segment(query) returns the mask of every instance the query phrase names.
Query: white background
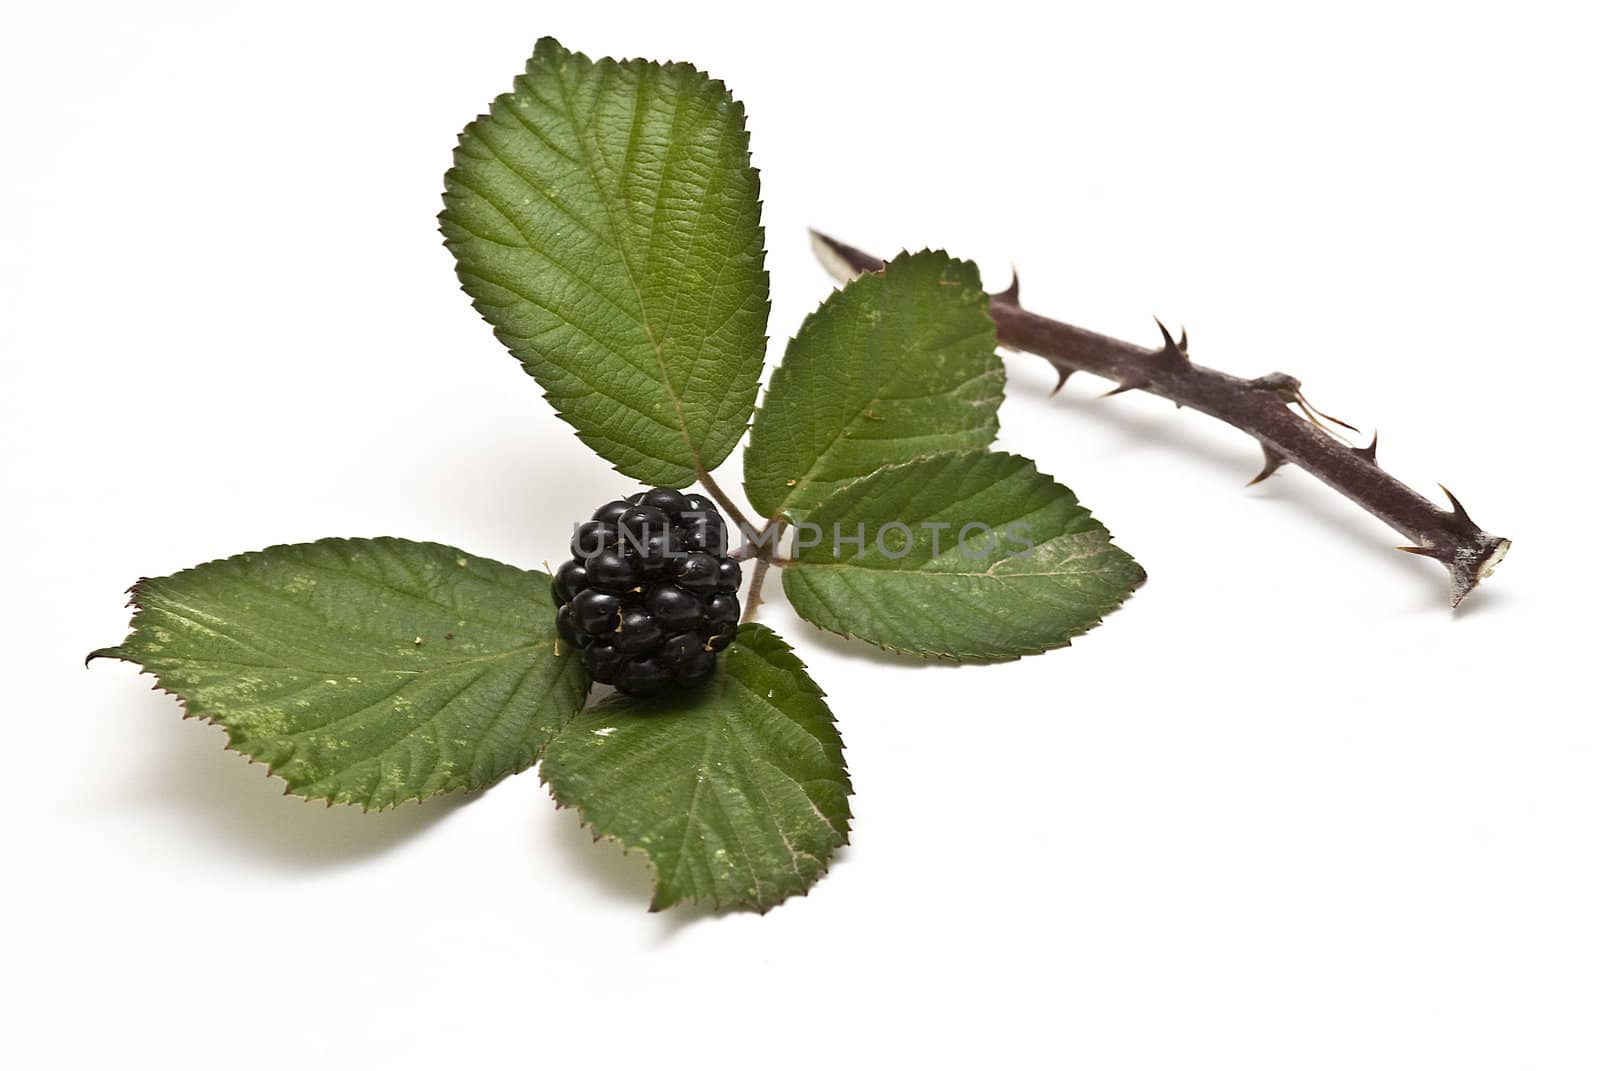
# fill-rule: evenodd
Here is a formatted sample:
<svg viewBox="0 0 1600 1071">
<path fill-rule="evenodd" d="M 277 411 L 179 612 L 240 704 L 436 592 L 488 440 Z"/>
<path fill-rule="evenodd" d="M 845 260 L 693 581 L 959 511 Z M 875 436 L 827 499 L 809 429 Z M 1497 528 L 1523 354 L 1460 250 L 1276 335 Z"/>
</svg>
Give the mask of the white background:
<svg viewBox="0 0 1600 1071">
<path fill-rule="evenodd" d="M 403 6 L 36 4 L 9 10 L 0 50 L 4 523 L 4 887 L 0 894 L 0 1058 L 11 1066 L 552 1067 L 1593 1068 L 1600 1065 L 1600 747 L 1593 645 L 1597 82 L 1588 5 L 910 5 L 727 6 L 518 3 Z M 880 252 L 933 244 L 978 261 L 994 289 L 1017 263 L 1027 304 L 1086 326 L 1153 344 L 1152 313 L 1189 327 L 1196 359 L 1243 374 L 1294 372 L 1323 409 L 1383 434 L 1381 461 L 1418 488 L 1446 481 L 1483 525 L 1517 543 L 1497 577 L 1455 614 L 1436 564 L 1394 552 L 1399 537 L 1297 471 L 1245 491 L 1259 457 L 1243 435 L 1145 396 L 1093 400 L 1106 384 L 1083 379 L 1052 400 L 1044 362 L 1013 354 L 1000 443 L 1071 485 L 1150 571 L 1150 583 L 1104 626 L 1066 650 L 999 667 L 909 665 L 825 638 L 777 601 L 764 610 L 832 695 L 857 789 L 854 841 L 812 894 L 761 916 L 646 912 L 648 870 L 555 811 L 531 772 L 484 793 L 371 815 L 298 802 L 124 665 L 80 661 L 123 635 L 130 581 L 275 542 L 378 533 L 439 540 L 529 567 L 559 555 L 571 519 L 629 486 L 579 444 L 459 293 L 433 222 L 456 131 L 504 88 L 544 33 L 591 53 L 694 60 L 748 104 L 767 211 L 775 351 L 830 285 L 807 251 L 808 224 Z"/>
</svg>

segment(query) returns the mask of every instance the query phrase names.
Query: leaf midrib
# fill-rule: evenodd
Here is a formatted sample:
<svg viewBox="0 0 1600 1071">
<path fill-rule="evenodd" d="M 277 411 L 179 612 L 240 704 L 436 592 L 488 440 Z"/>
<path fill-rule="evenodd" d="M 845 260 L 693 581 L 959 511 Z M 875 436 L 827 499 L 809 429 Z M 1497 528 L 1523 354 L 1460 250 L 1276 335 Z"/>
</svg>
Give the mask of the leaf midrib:
<svg viewBox="0 0 1600 1071">
<path fill-rule="evenodd" d="M 769 520 L 775 520 L 783 515 L 803 487 L 819 482 L 846 483 L 869 476 L 881 470 L 882 466 L 864 474 L 821 481 L 817 480 L 816 473 L 847 434 L 862 423 L 867 412 L 880 402 L 906 400 L 899 397 L 886 398 L 883 392 L 896 381 L 893 376 L 889 380 L 874 387 L 874 394 L 850 419 L 841 426 L 817 454 L 805 474 L 797 478 L 793 487 L 787 486 Z M 916 435 L 896 435 L 892 438 L 873 441 L 902 443 L 916 439 L 938 437 L 964 433 L 970 429 L 963 428 L 935 429 Z M 957 394 L 974 382 L 993 375 L 993 369 L 987 368 L 979 375 L 968 379 L 951 389 L 929 393 L 913 400 L 929 398 L 942 398 Z"/>
<path fill-rule="evenodd" d="M 431 674 L 446 674 L 465 666 L 532 653 L 544 647 L 545 643 L 535 643 L 501 651 L 443 662 L 420 669 L 393 668 L 380 665 L 348 665 L 341 668 L 327 668 L 286 664 L 248 662 L 216 658 L 188 656 L 170 660 L 145 657 L 142 662 L 154 671 L 191 665 L 202 666 L 229 667 L 262 672 L 295 672 L 342 678 L 350 676 L 353 670 L 366 675 L 370 674 L 419 677 Z"/>
<path fill-rule="evenodd" d="M 682 402 L 670 378 L 662 346 L 651 323 L 642 291 L 621 239 L 610 201 L 600 180 L 573 108 L 566 80 L 558 73 L 556 80 L 560 88 L 563 106 L 562 111 L 578 145 L 583 167 L 595 191 L 607 220 L 611 241 L 639 306 L 639 323 L 649 342 L 661 375 L 661 382 L 673 406 L 678 424 L 677 429 L 697 473 L 704 473 L 705 469 L 701 456 L 689 432 Z M 652 209 L 653 216 L 658 212 L 661 193 L 666 181 L 668 165 L 664 159 Z M 675 130 L 686 94 L 674 94 L 673 115 L 669 128 Z M 635 107 L 637 111 L 639 97 L 635 95 Z"/>
</svg>

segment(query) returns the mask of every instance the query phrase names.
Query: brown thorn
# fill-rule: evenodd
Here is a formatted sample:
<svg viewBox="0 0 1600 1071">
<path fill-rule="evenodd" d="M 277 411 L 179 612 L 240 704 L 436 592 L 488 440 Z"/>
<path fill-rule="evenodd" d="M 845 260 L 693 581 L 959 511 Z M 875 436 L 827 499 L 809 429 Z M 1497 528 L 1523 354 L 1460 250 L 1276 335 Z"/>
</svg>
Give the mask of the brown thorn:
<svg viewBox="0 0 1600 1071">
<path fill-rule="evenodd" d="M 1284 458 L 1263 444 L 1264 465 L 1258 474 L 1246 484 L 1247 487 L 1259 484 L 1275 473 L 1285 462 Z"/>
<path fill-rule="evenodd" d="M 1143 389 L 1149 385 L 1148 381 L 1132 381 L 1123 383 L 1099 396 L 1101 398 L 1108 398 L 1123 393 Z"/>
<path fill-rule="evenodd" d="M 1173 349 L 1177 349 L 1177 344 L 1164 324 L 1158 317 L 1153 317 L 1162 335 L 1166 348 Z"/>
<path fill-rule="evenodd" d="M 1400 546 L 1395 549 L 1408 553 L 1422 556 L 1435 557 L 1435 553 L 1431 550 L 1426 548 L 1415 546 Z"/>
<path fill-rule="evenodd" d="M 1163 341 L 1162 357 L 1172 363 L 1181 364 L 1187 363 L 1187 334 L 1184 328 L 1182 342 L 1175 341 L 1173 337 L 1160 319 L 1153 317 L 1161 333 Z"/>
<path fill-rule="evenodd" d="M 1053 397 L 1065 386 L 1070 376 L 1077 370 L 1072 368 L 1058 368 L 1058 382 L 1051 390 L 1049 396 Z"/>
<path fill-rule="evenodd" d="M 1354 449 L 1354 453 L 1370 463 L 1376 464 L 1376 454 L 1378 442 L 1378 433 L 1375 428 L 1370 444 L 1368 446 Z"/>
<path fill-rule="evenodd" d="M 1440 482 L 1439 486 L 1451 504 L 1453 515 L 1457 520 L 1470 527 L 1476 529 L 1477 527 L 1466 512 L 1459 501 L 1447 487 Z"/>
</svg>

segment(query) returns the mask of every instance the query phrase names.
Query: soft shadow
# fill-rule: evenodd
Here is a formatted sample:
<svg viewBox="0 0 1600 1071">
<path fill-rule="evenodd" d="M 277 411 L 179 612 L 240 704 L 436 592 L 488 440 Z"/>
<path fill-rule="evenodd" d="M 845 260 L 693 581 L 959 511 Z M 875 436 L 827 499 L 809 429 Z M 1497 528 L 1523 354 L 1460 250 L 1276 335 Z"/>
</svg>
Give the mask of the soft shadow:
<svg viewBox="0 0 1600 1071">
<path fill-rule="evenodd" d="M 447 514 L 466 531 L 500 537 L 509 534 L 526 543 L 541 534 L 556 533 L 560 537 L 551 552 L 567 545 L 571 524 L 587 518 L 595 506 L 604 498 L 636 489 L 637 484 L 586 459 L 572 464 L 532 464 L 524 448 L 496 440 L 472 444 L 432 460 L 425 485 L 415 493 L 436 513 Z"/>
<path fill-rule="evenodd" d="M 694 901 L 679 904 L 656 914 L 660 921 L 661 932 L 658 941 L 664 944 L 700 924 L 726 919 L 749 912 L 730 909 L 719 911 L 706 901 Z"/>
<path fill-rule="evenodd" d="M 674 906 L 661 914 L 663 924 L 661 942 L 666 943 L 698 924 L 710 920 L 720 920 L 755 913 L 744 910 L 718 910 L 702 900 Z M 836 849 L 830 861 L 828 869 L 806 893 L 795 895 L 768 909 L 769 913 L 798 909 L 808 897 L 826 888 L 830 877 L 848 862 L 852 846 L 847 844 Z"/>
<path fill-rule="evenodd" d="M 1506 589 L 1497 587 L 1487 587 L 1481 585 L 1474 589 L 1452 613 L 1452 620 L 1459 621 L 1485 613 L 1502 613 L 1503 609 L 1490 611 L 1490 607 L 1498 607 L 1507 601 Z"/>
<path fill-rule="evenodd" d="M 559 854 L 573 870 L 581 872 L 582 878 L 598 889 L 609 899 L 642 910 L 650 903 L 654 887 L 654 872 L 648 860 L 640 853 L 625 853 L 620 843 L 607 839 L 596 840 L 592 831 L 582 825 L 577 811 L 569 808 L 559 808 L 543 812 L 559 827 L 557 833 L 551 838 Z"/>
<path fill-rule="evenodd" d="M 1239 473 L 1241 485 L 1253 472 L 1248 468 L 1260 453 L 1248 437 L 1242 437 L 1237 445 L 1201 438 L 1187 427 L 1197 415 L 1173 407 L 1165 412 L 1149 413 L 1118 405 L 1118 399 L 1076 393 L 1075 381 L 1053 397 L 1042 391 L 1030 391 L 1007 396 L 1007 401 L 1045 411 L 1068 411 L 1073 419 L 1096 425 L 1119 434 L 1122 443 L 1133 449 L 1171 449 L 1226 474 Z"/>
<path fill-rule="evenodd" d="M 577 880 L 585 882 L 601 896 L 624 910 L 646 912 L 654 894 L 655 876 L 653 867 L 641 852 L 625 852 L 620 843 L 606 838 L 596 839 L 593 833 L 583 825 L 577 811 L 566 808 L 559 808 L 549 813 L 560 829 L 551 839 L 557 853 L 577 875 Z M 724 914 L 701 902 L 690 902 L 653 913 L 661 930 L 660 939 L 666 941 L 699 921 L 720 917 Z"/>
<path fill-rule="evenodd" d="M 160 753 L 116 797 L 117 804 L 165 809 L 191 833 L 228 855 L 285 869 L 319 870 L 371 860 L 424 832 L 477 794 L 458 792 L 419 803 L 406 803 L 384 811 L 363 812 L 357 807 L 309 801 L 285 795 L 285 783 L 238 754 L 224 750 L 225 736 L 219 727 L 176 717 L 172 698 L 153 694 L 143 715 L 153 724 L 150 735 L 160 741 Z"/>
<path fill-rule="evenodd" d="M 1375 564 L 1395 577 L 1402 577 L 1431 606 L 1448 605 L 1449 581 L 1441 566 L 1426 558 L 1396 550 L 1405 537 L 1382 526 L 1376 539 L 1373 529 L 1381 524 L 1332 491 L 1302 473 L 1284 471 L 1250 490 L 1249 498 L 1272 502 L 1282 502 L 1299 513 L 1314 518 L 1321 527 L 1343 533 L 1349 544 L 1364 552 Z"/>
<path fill-rule="evenodd" d="M 558 827 L 555 835 L 550 838 L 555 850 L 578 876 L 606 899 L 626 909 L 646 910 L 654 893 L 654 869 L 641 852 L 625 852 L 619 843 L 605 838 L 597 841 L 591 831 L 582 825 L 576 810 L 559 808 L 545 813 Z M 677 904 L 654 915 L 659 921 L 661 942 L 670 941 L 699 923 L 730 918 L 750 912 L 734 910 L 718 910 L 705 900 Z M 830 875 L 848 860 L 849 844 L 836 851 L 829 868 Z M 793 897 L 771 910 L 783 910 L 801 898 Z M 828 882 L 827 874 L 812 891 Z"/>
</svg>

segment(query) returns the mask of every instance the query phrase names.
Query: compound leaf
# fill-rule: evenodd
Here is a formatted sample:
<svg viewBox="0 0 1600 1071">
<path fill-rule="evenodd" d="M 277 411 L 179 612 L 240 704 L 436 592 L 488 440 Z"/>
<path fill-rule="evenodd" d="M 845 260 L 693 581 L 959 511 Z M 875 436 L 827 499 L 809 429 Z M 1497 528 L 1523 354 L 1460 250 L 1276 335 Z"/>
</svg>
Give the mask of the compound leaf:
<svg viewBox="0 0 1600 1071">
<path fill-rule="evenodd" d="M 268 766 L 298 796 L 376 808 L 455 789 L 484 787 L 533 764 L 547 742 L 581 706 L 590 686 L 580 658 L 567 648 L 557 649 L 550 578 L 436 544 L 382 539 L 332 539 L 247 553 L 134 585 L 132 631 L 122 645 L 93 653 L 136 663 L 184 703 L 186 714 L 222 724 L 231 747 Z"/>
<path fill-rule="evenodd" d="M 584 441 L 624 473 L 647 483 L 680 487 L 718 466 L 742 436 L 754 403 L 765 347 L 769 306 L 757 174 L 750 164 L 744 110 L 721 83 L 686 64 L 588 59 L 545 37 L 508 93 L 463 131 L 446 181 L 441 228 L 472 302 Z"/>
<path fill-rule="evenodd" d="M 835 488 L 887 466 L 938 453 L 986 446 L 995 438 L 1004 386 L 1004 368 L 995 351 L 995 332 L 975 265 L 937 252 L 902 253 L 878 272 L 858 276 L 828 298 L 803 324 L 774 373 L 754 422 L 744 465 L 746 494 L 764 517 L 786 514 L 798 519 L 821 503 Z"/>
<path fill-rule="evenodd" d="M 744 624 L 711 681 L 696 691 L 646 699 L 616 695 L 577 716 L 550 744 L 539 770 L 560 805 L 576 807 L 593 831 L 646 854 L 657 872 L 653 911 L 690 899 L 764 911 L 792 895 L 803 893 L 822 875 L 834 850 L 847 841 L 851 789 L 838 732 L 820 691 L 786 643 L 763 625 Z"/>
<path fill-rule="evenodd" d="M 1065 645 L 1117 607 L 1144 578 L 1144 573 L 1067 489 L 1037 471 L 1032 461 L 1012 454 L 975 451 L 942 455 L 887 469 L 839 489 L 797 529 L 795 561 L 783 570 L 784 589 L 796 612 L 819 627 L 893 650 L 969 662 L 1001 661 Z"/>
</svg>

